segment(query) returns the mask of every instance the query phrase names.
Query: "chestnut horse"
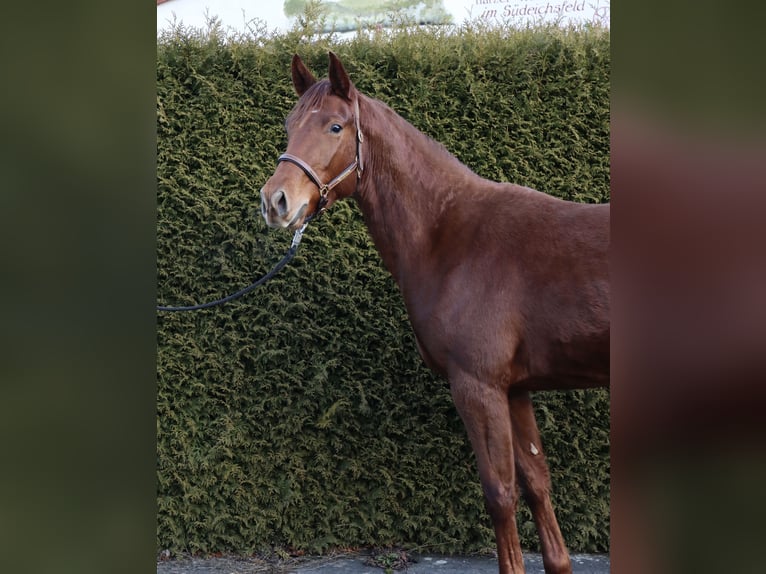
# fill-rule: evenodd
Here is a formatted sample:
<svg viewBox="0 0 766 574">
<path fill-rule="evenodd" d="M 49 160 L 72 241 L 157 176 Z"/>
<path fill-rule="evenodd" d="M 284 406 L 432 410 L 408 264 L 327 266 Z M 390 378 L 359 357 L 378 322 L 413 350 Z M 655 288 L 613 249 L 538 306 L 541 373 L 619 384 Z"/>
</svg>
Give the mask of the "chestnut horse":
<svg viewBox="0 0 766 574">
<path fill-rule="evenodd" d="M 329 78 L 318 82 L 296 54 L 292 61 L 292 80 L 299 99 L 286 121 L 288 145 L 273 175 L 261 189 L 262 215 L 270 227 L 297 229 L 311 215 L 345 197 L 355 197 L 381 258 L 401 290 L 420 353 L 427 366 L 448 379 L 453 400 L 463 421 L 474 452 L 487 508 L 495 530 L 500 574 L 525 572 L 515 518 L 518 486 L 532 513 L 541 542 L 546 573 L 571 573 L 570 560 L 550 500 L 550 479 L 529 393 L 534 390 L 583 388 L 609 385 L 609 205 L 588 205 L 564 201 L 526 187 L 484 180 L 461 163 L 441 145 L 423 134 L 384 104 L 358 92 L 338 58 L 330 52 Z"/>
</svg>

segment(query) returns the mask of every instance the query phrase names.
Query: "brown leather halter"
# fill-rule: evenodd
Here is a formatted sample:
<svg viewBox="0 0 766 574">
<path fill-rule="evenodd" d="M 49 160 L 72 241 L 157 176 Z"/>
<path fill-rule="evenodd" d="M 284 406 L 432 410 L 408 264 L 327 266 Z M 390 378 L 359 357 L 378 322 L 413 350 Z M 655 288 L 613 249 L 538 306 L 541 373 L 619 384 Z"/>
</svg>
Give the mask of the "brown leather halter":
<svg viewBox="0 0 766 574">
<path fill-rule="evenodd" d="M 330 191 L 339 184 L 355 170 L 357 173 L 357 184 L 361 176 L 363 169 L 362 151 L 361 146 L 363 139 L 363 135 L 360 128 L 358 96 L 354 101 L 354 120 L 356 131 L 356 155 L 354 161 L 337 176 L 327 183 L 323 183 L 314 170 L 304 161 L 296 156 L 288 153 L 284 153 L 278 157 L 278 162 L 286 161 L 294 164 L 300 168 L 318 188 L 320 199 L 316 212 L 312 216 L 317 215 L 324 207 L 327 202 L 327 196 Z"/>
</svg>

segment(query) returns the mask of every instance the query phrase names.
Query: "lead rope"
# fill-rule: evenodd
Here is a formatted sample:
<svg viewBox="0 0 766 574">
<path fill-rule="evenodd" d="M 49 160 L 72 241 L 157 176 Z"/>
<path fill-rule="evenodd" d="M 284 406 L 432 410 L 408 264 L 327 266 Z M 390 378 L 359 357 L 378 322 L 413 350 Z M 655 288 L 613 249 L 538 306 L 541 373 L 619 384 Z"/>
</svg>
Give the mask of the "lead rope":
<svg viewBox="0 0 766 574">
<path fill-rule="evenodd" d="M 269 280 L 273 277 L 286 265 L 292 260 L 296 253 L 302 238 L 303 234 L 309 223 L 321 210 L 318 210 L 306 219 L 299 229 L 295 231 L 290 247 L 284 257 L 267 273 L 248 286 L 235 293 L 219 299 L 201 304 L 185 306 L 157 306 L 156 310 L 167 312 L 192 311 L 208 308 L 224 304 L 239 298 L 243 296 Z M 319 208 L 323 208 L 321 200 Z"/>
</svg>

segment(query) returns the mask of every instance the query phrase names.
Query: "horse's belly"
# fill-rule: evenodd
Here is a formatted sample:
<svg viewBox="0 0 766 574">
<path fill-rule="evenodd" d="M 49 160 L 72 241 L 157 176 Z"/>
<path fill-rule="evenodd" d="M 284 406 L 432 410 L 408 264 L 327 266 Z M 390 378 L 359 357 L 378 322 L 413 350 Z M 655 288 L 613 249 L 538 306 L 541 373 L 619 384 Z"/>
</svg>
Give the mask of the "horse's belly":
<svg viewBox="0 0 766 574">
<path fill-rule="evenodd" d="M 529 375 L 524 384 L 533 390 L 552 389 L 566 389 L 608 386 L 610 365 L 609 332 L 607 331 L 596 336 L 582 337 L 567 341 L 555 341 L 545 344 L 545 352 L 538 352 L 530 363 Z"/>
</svg>

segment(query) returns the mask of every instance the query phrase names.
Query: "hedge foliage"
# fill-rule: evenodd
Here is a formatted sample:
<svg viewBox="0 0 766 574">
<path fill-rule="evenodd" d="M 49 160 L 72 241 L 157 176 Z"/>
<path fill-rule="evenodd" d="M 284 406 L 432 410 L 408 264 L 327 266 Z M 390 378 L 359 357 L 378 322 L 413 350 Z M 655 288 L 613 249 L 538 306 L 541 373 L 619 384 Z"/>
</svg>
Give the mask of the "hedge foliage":
<svg viewBox="0 0 766 574">
<path fill-rule="evenodd" d="M 421 362 L 398 290 L 379 260 L 354 203 L 342 201 L 309 228 L 295 260 L 270 282 L 240 301 L 207 311 L 158 314 L 157 454 L 158 458 L 158 546 L 176 551 L 249 553 L 281 548 L 321 552 L 334 547 L 403 545 L 445 552 L 478 551 L 494 547 L 492 529 L 483 504 L 474 458 L 445 382 L 429 372 Z M 403 29 L 392 35 L 362 34 L 348 41 L 312 36 L 304 22 L 286 34 L 253 33 L 245 38 L 225 37 L 215 25 L 205 32 L 180 28 L 159 38 L 157 63 L 158 299 L 162 304 L 190 304 L 232 293 L 269 269 L 289 247 L 290 234 L 267 230 L 259 214 L 259 189 L 273 171 L 286 142 L 283 121 L 296 100 L 289 77 L 290 58 L 297 51 L 320 78 L 326 74 L 328 48 L 338 53 L 358 89 L 387 103 L 404 117 L 443 144 L 476 172 L 493 180 L 513 181 L 573 200 L 603 202 L 609 199 L 609 30 L 540 28 L 517 31 L 465 27 L 456 33 Z M 536 394 L 534 400 L 553 479 L 553 499 L 566 541 L 572 551 L 607 551 L 609 544 L 609 395 L 603 390 Z M 518 520 L 523 547 L 539 547 L 528 509 L 520 502 Z"/>
</svg>

